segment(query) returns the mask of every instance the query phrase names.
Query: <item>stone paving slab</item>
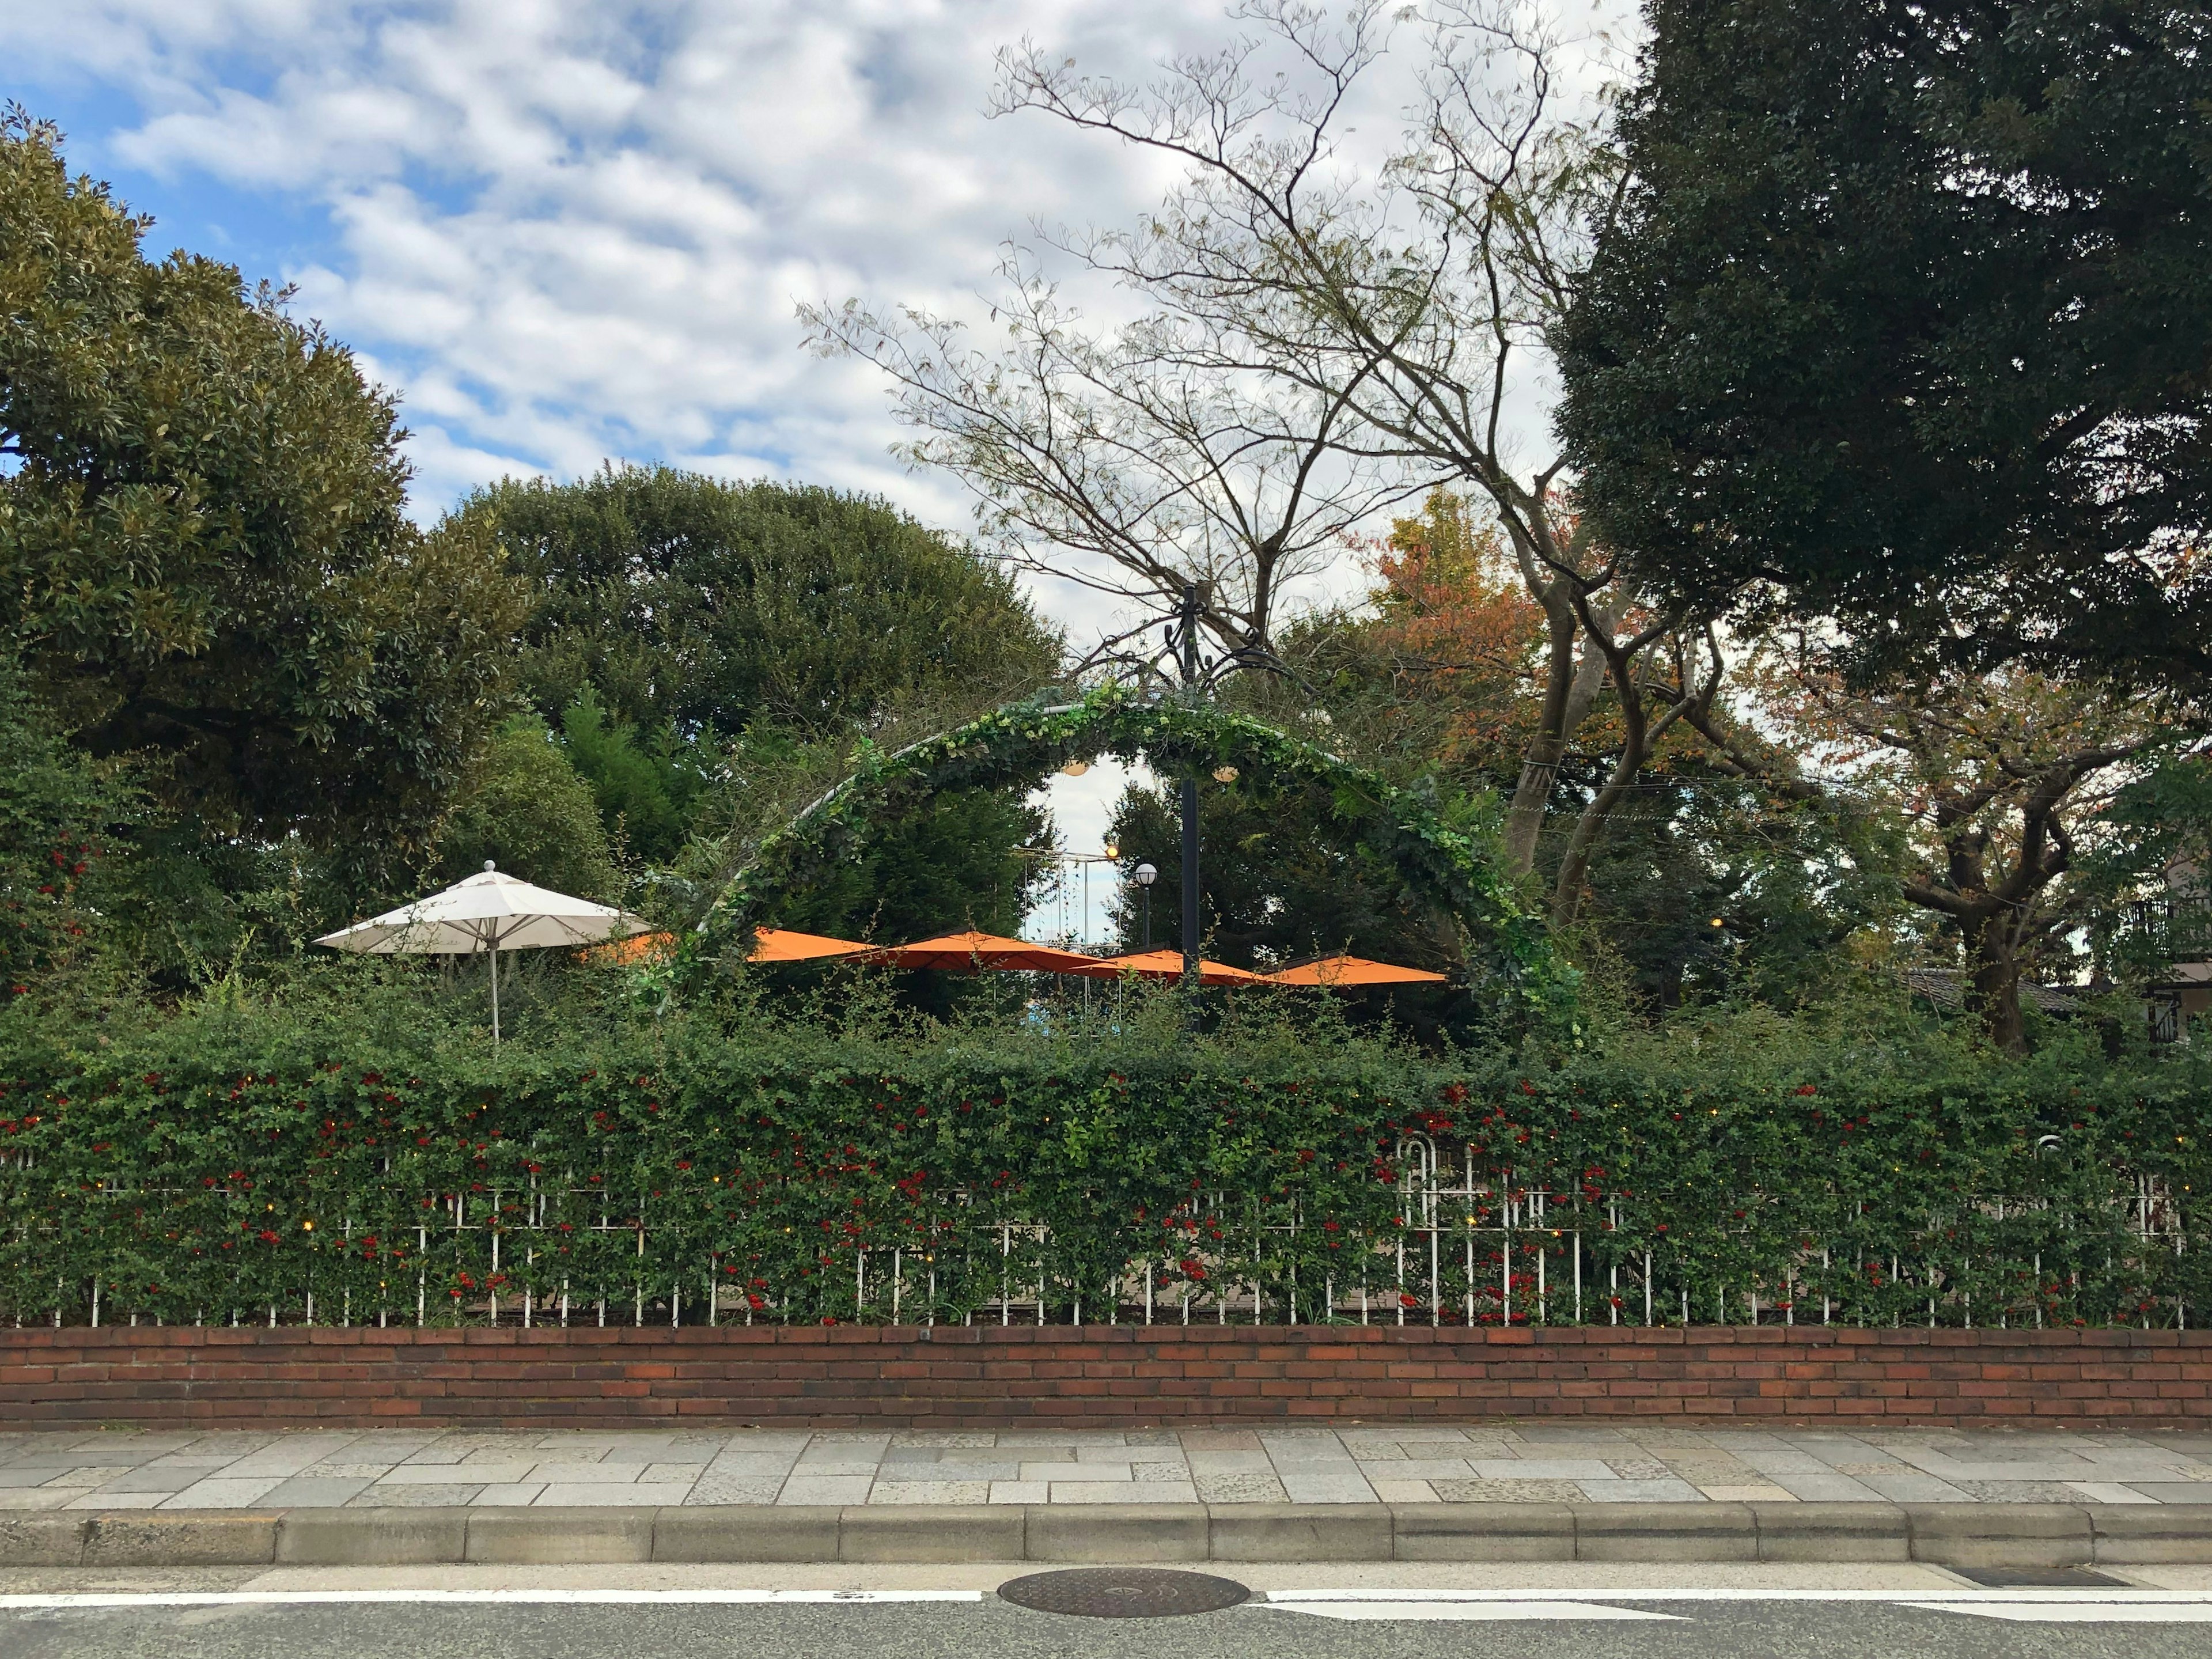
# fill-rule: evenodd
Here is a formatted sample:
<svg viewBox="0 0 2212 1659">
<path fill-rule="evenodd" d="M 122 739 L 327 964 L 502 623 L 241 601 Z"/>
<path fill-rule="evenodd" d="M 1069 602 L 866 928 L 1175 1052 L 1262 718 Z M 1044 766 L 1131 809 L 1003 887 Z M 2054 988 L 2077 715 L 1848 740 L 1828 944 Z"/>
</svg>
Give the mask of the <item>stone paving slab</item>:
<svg viewBox="0 0 2212 1659">
<path fill-rule="evenodd" d="M 424 1507 L 823 1506 L 1155 1504 L 1352 1504 L 1873 1503 L 2142 1506 L 2212 1502 L 2212 1436 L 2198 1433 L 1911 1430 L 1840 1431 L 1491 1422 L 1309 1428 L 803 1433 L 796 1431 L 528 1431 L 12 1432 L 0 1437 L 0 1512 Z"/>
</svg>

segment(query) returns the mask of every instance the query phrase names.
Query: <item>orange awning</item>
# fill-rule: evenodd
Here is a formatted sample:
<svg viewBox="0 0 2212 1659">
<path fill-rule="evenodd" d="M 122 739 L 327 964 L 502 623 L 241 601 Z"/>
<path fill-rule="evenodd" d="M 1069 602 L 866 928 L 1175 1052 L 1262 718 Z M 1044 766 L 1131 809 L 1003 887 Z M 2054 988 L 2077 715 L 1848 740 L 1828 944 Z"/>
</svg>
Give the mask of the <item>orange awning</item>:
<svg viewBox="0 0 2212 1659">
<path fill-rule="evenodd" d="M 579 961 L 607 965 L 629 965 L 665 957 L 673 951 L 678 942 L 675 933 L 664 931 L 641 933 L 590 947 L 576 953 Z"/>
<path fill-rule="evenodd" d="M 1070 972 L 1097 966 L 1099 958 L 1018 939 L 970 931 L 869 951 L 866 961 L 904 968 L 924 968 L 957 970 L 980 969 Z"/>
<path fill-rule="evenodd" d="M 1106 958 L 1096 967 L 1069 970 L 1091 977 L 1115 977 L 1123 973 L 1133 973 L 1147 979 L 1177 980 L 1183 975 L 1183 959 L 1180 951 L 1165 948 Z M 1200 984 L 1211 986 L 1250 983 L 1263 980 L 1267 976 L 1230 965 L 1201 959 L 1200 966 Z"/>
<path fill-rule="evenodd" d="M 1446 982 L 1446 975 L 1395 965 L 1338 953 L 1267 976 L 1273 983 L 1288 986 L 1320 986 L 1349 988 L 1375 985 Z"/>
<path fill-rule="evenodd" d="M 870 950 L 866 944 L 785 929 L 762 927 L 756 930 L 756 945 L 748 960 L 753 963 L 784 963 L 848 956 Z"/>
</svg>

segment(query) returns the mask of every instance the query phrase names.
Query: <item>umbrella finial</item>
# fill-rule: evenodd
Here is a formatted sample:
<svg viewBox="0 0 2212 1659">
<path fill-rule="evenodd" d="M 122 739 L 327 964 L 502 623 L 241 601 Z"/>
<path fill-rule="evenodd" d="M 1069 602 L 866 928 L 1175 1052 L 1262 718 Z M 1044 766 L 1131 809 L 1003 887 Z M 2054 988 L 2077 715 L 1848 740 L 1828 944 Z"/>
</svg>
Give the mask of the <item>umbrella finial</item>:
<svg viewBox="0 0 2212 1659">
<path fill-rule="evenodd" d="M 495 868 L 495 860 L 487 859 L 483 865 L 484 872 L 493 872 Z"/>
</svg>

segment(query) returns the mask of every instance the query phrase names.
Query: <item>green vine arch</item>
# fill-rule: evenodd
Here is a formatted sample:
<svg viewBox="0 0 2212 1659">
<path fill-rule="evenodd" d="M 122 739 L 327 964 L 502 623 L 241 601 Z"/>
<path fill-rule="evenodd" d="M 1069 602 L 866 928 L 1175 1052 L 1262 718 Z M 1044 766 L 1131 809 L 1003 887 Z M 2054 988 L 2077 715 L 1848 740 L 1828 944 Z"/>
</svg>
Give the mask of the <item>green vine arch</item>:
<svg viewBox="0 0 2212 1659">
<path fill-rule="evenodd" d="M 1110 687 L 1070 703 L 1018 702 L 891 753 L 864 744 L 853 775 L 766 840 L 719 896 L 684 951 L 695 970 L 738 957 L 756 927 L 772 920 L 778 900 L 863 846 L 880 823 L 894 820 L 939 790 L 1031 784 L 1067 763 L 1109 754 L 1126 762 L 1143 757 L 1163 775 L 1204 775 L 1226 764 L 1255 775 L 1303 781 L 1327 790 L 1334 815 L 1396 872 L 1407 895 L 1453 921 L 1529 1012 L 1566 1012 L 1571 975 L 1557 963 L 1543 927 L 1497 858 L 1494 824 L 1465 828 L 1446 822 L 1423 790 L 1399 787 L 1307 741 L 1246 716 L 1173 699 L 1145 700 Z"/>
</svg>

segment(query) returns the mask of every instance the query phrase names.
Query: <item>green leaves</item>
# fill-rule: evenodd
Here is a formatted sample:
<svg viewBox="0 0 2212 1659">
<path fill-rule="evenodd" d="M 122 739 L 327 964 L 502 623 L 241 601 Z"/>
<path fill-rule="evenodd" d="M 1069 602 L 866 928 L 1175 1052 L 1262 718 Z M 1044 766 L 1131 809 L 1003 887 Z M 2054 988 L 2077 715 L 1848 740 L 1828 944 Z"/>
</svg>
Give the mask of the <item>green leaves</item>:
<svg viewBox="0 0 2212 1659">
<path fill-rule="evenodd" d="M 79 746 L 99 757 L 134 756 L 162 802 L 217 834 L 278 839 L 295 830 L 371 866 L 420 846 L 491 714 L 520 604 L 482 535 L 466 526 L 425 536 L 405 518 L 397 412 L 390 398 L 364 383 L 349 351 L 285 314 L 281 293 L 246 293 L 235 269 L 180 253 L 153 264 L 140 251 L 147 222 L 128 216 L 99 184 L 67 175 L 57 132 L 18 113 L 0 118 L 0 445 L 17 463 L 0 482 L 0 627 L 19 641 L 27 672 Z"/>
<path fill-rule="evenodd" d="M 0 1316 L 87 1319 L 95 1283 L 108 1319 L 303 1319 L 399 1320 L 475 1321 L 529 1294 L 538 1318 L 668 1318 L 724 1320 L 996 1319 L 1002 1297 L 1060 1319 L 1146 1285 L 1168 1317 L 1188 1293 L 1200 1316 L 1259 1284 L 1268 1318 L 1314 1318 L 1331 1286 L 1340 1308 L 1455 1322 L 1500 1318 L 1510 1213 L 1515 1321 L 1570 1321 L 1579 1272 L 1585 1321 L 1642 1322 L 1647 1285 L 1656 1320 L 1778 1317 L 1788 1303 L 1798 1323 L 2169 1323 L 2212 1297 L 2201 1061 L 2141 1070 L 1974 1064 L 1937 1049 L 1808 1073 L 1789 1059 L 1611 1054 L 1534 1072 L 1506 1054 L 1426 1057 L 1377 1042 L 1196 1042 L 1176 1052 L 1110 1030 L 1078 1042 L 974 1033 L 952 1044 L 686 1021 L 506 1050 L 212 1012 L 129 1034 L 74 1057 L 18 1021 L 0 1052 Z"/>
</svg>

